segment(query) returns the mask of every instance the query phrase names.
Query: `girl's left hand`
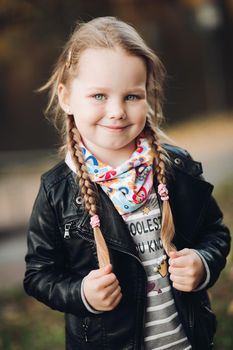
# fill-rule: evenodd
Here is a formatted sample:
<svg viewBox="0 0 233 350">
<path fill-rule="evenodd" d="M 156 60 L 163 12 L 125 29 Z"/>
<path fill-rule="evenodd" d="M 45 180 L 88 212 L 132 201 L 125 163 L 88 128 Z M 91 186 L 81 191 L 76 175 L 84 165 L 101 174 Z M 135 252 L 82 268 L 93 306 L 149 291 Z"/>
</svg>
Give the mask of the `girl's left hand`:
<svg viewBox="0 0 233 350">
<path fill-rule="evenodd" d="M 193 290 L 198 287 L 205 277 L 205 268 L 203 263 L 200 257 L 196 252 L 191 249 L 186 248 L 179 251 L 174 251 L 170 252 L 169 266 L 170 278 L 173 283 L 173 287 L 178 290 L 181 291 L 189 292 Z"/>
</svg>

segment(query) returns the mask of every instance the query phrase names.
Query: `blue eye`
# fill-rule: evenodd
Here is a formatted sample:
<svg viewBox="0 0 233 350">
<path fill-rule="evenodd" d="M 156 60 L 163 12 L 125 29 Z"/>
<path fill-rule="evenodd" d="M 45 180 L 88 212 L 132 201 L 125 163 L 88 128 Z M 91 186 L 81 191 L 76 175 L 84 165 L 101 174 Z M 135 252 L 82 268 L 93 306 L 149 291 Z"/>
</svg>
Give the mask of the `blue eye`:
<svg viewBox="0 0 233 350">
<path fill-rule="evenodd" d="M 127 95 L 126 98 L 126 100 L 131 101 L 137 100 L 139 97 L 136 95 Z"/>
<path fill-rule="evenodd" d="M 96 100 L 101 101 L 105 99 L 105 96 L 102 94 L 96 94 L 93 96 Z"/>
</svg>

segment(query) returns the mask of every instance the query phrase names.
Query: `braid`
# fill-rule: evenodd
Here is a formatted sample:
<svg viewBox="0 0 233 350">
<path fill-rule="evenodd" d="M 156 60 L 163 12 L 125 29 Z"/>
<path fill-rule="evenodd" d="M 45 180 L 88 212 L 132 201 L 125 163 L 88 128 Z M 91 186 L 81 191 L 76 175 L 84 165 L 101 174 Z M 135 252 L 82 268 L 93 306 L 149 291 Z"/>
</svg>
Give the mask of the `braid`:
<svg viewBox="0 0 233 350">
<path fill-rule="evenodd" d="M 158 135 L 159 133 L 155 126 L 148 120 L 147 125 L 147 131 L 149 132 L 155 152 L 157 158 L 156 163 L 156 169 L 158 184 L 167 185 L 166 176 L 166 166 L 169 166 L 169 159 L 167 154 L 165 150 L 161 147 L 160 140 Z M 170 250 L 176 250 L 175 246 L 171 243 L 174 236 L 174 225 L 173 218 L 169 201 L 167 196 L 167 200 L 163 200 L 162 221 L 161 233 L 161 237 L 165 251 L 169 254 Z"/>
<path fill-rule="evenodd" d="M 72 115 L 67 115 L 67 142 L 69 150 L 76 168 L 77 178 L 79 183 L 79 187 L 84 201 L 85 208 L 89 214 L 93 219 L 97 214 L 97 198 L 96 191 L 92 182 L 88 174 L 87 168 L 80 149 L 79 144 L 81 140 L 80 135 L 75 125 L 74 118 Z M 102 233 L 99 226 L 95 226 L 97 227 L 93 227 L 94 236 L 96 245 L 97 255 L 100 268 L 110 263 L 109 253 Z"/>
</svg>

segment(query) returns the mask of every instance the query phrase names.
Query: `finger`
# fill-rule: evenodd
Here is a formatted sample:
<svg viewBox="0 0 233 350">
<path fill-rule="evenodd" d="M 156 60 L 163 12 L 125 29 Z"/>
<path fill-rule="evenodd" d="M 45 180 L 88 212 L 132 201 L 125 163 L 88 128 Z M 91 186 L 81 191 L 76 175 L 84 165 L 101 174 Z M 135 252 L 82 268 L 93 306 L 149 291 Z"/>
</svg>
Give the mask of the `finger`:
<svg viewBox="0 0 233 350">
<path fill-rule="evenodd" d="M 108 274 L 111 273 L 112 269 L 112 265 L 110 264 L 106 265 L 106 266 L 99 269 L 94 270 L 90 271 L 90 273 L 88 275 L 88 279 L 96 279 Z"/>
<path fill-rule="evenodd" d="M 185 256 L 190 254 L 190 249 L 186 248 L 183 249 L 179 251 L 171 251 L 169 254 L 170 259 L 172 260 L 182 256 Z"/>
<path fill-rule="evenodd" d="M 113 300 L 112 301 L 113 303 L 115 299 L 118 298 L 118 297 L 121 293 L 121 289 L 119 285 L 114 289 L 116 290 L 112 291 L 111 296 L 110 294 L 109 299 Z"/>
<path fill-rule="evenodd" d="M 99 290 L 104 289 L 112 285 L 117 279 L 115 274 L 111 273 L 103 276 L 102 276 L 95 280 L 96 289 Z"/>
<path fill-rule="evenodd" d="M 174 282 L 175 283 L 181 284 L 184 285 L 189 284 L 189 281 L 186 277 L 174 275 L 172 275 L 174 274 L 170 275 L 170 280 Z"/>
<path fill-rule="evenodd" d="M 169 266 L 168 270 L 171 275 L 179 276 L 183 276 L 187 275 L 187 268 L 181 267 L 179 267 Z"/>
<path fill-rule="evenodd" d="M 191 292 L 192 290 L 192 288 L 188 285 L 181 284 L 177 283 L 173 283 L 173 287 L 177 290 L 185 292 Z"/>
<path fill-rule="evenodd" d="M 176 257 L 178 257 L 185 256 L 190 254 L 190 249 L 188 248 L 184 248 L 184 249 L 177 251 L 175 251 Z"/>
<path fill-rule="evenodd" d="M 176 251 L 170 251 L 169 254 L 170 259 L 175 259 L 177 255 L 176 256 Z"/>
<path fill-rule="evenodd" d="M 188 263 L 189 260 L 187 256 L 180 256 L 182 257 L 178 257 L 173 259 L 169 259 L 169 264 L 171 267 L 178 268 L 183 268 L 187 267 Z"/>
<path fill-rule="evenodd" d="M 111 297 L 112 298 L 110 298 L 106 301 L 105 306 L 104 306 L 106 310 L 112 310 L 118 305 L 122 298 L 122 293 L 118 291 L 115 291 Z"/>
<path fill-rule="evenodd" d="M 116 291 L 120 292 L 121 290 L 121 288 L 120 288 L 118 280 L 115 281 L 115 282 L 106 288 L 104 290 L 105 298 L 109 298 L 108 297 L 113 295 Z"/>
<path fill-rule="evenodd" d="M 112 272 L 112 265 L 110 264 L 107 265 L 103 267 L 105 268 L 103 268 L 106 273 L 108 274 Z"/>
<path fill-rule="evenodd" d="M 170 278 L 172 282 L 173 280 L 173 287 L 175 284 L 182 285 L 186 290 L 190 291 L 194 289 L 198 285 L 195 283 L 195 279 L 191 278 L 193 277 L 189 277 L 183 278 L 185 277 L 171 275 Z"/>
<path fill-rule="evenodd" d="M 112 304 L 113 309 L 119 304 L 123 296 L 122 293 L 119 293 L 119 294 Z"/>
</svg>

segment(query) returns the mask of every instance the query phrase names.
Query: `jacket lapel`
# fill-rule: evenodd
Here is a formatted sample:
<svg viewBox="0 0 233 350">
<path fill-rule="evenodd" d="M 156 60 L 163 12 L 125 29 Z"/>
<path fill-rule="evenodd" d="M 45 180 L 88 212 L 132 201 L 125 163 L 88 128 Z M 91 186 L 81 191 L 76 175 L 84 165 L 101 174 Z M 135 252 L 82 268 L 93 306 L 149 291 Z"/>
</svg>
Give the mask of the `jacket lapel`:
<svg viewBox="0 0 233 350">
<path fill-rule="evenodd" d="M 114 206 L 111 200 L 102 189 L 98 185 L 101 206 L 99 206 L 99 212 L 102 232 L 107 243 L 109 247 L 113 248 L 117 250 L 124 251 L 130 254 L 137 256 L 137 253 L 128 229 L 127 225 L 123 219 Z"/>
<path fill-rule="evenodd" d="M 194 177 L 176 168 L 174 170 L 174 176 L 170 178 L 168 185 L 171 209 L 173 214 L 173 218 L 175 226 L 175 233 L 174 242 L 182 237 L 188 242 L 192 242 L 195 240 L 195 236 L 199 229 L 213 189 L 213 186 L 200 177 Z"/>
</svg>

